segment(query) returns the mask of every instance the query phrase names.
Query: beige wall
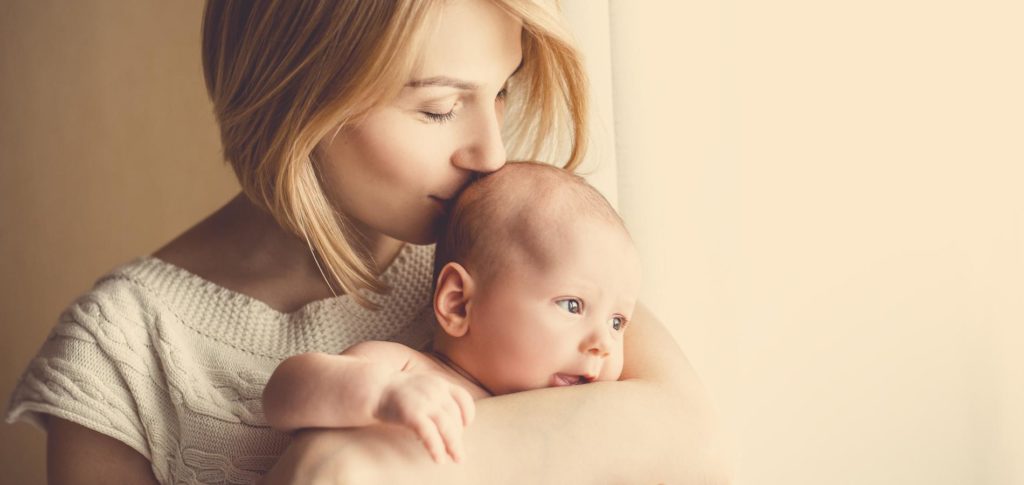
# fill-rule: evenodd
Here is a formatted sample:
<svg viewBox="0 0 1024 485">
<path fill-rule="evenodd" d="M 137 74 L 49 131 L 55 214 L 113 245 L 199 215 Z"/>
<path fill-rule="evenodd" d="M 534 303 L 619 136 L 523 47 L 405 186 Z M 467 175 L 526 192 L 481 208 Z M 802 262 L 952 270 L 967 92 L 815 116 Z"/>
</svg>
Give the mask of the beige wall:
<svg viewBox="0 0 1024 485">
<path fill-rule="evenodd" d="M 611 1 L 613 84 L 620 206 L 642 248 L 649 304 L 670 325 L 716 397 L 739 442 L 738 476 L 743 484 L 1004 485 L 1024 483 L 1024 151 L 1024 6 L 1021 2 L 825 1 L 632 2 Z"/>
<path fill-rule="evenodd" d="M 599 99 L 596 114 L 616 139 L 601 141 L 588 166 L 619 168 L 617 188 L 603 171 L 594 177 L 618 201 L 644 254 L 647 301 L 669 325 L 710 387 L 739 443 L 742 484 L 1007 484 L 1023 482 L 1024 428 L 1024 361 L 1014 354 L 1024 341 L 1024 199 L 1018 189 L 1024 179 L 1024 32 L 1015 24 L 1024 14 L 1015 2 L 981 1 L 962 5 L 871 0 L 838 7 L 829 2 L 610 2 L 612 84 L 595 78 L 601 100 L 614 94 L 614 112 Z M 154 249 L 234 193 L 234 181 L 219 159 L 216 134 L 203 89 L 197 49 L 201 2 L 6 1 L 0 21 L 0 391 L 4 397 L 64 306 L 111 266 Z M 43 435 L 24 425 L 0 426 L 0 463 L 5 483 L 40 483 L 43 469 Z M 569 3 L 575 26 L 600 23 L 608 8 L 602 1 L 581 14 L 579 1 Z M 596 77 L 605 71 L 603 56 L 592 54 Z M 607 41 L 599 32 L 579 33 L 597 45 Z"/>
<path fill-rule="evenodd" d="M 0 229 L 0 390 L 4 405 L 18 375 L 41 344 L 61 309 L 112 266 L 153 250 L 231 197 L 236 185 L 229 169 L 219 161 L 219 142 L 202 81 L 199 54 L 200 2 L 126 1 L 27 1 L 3 2 L 0 17 Z M 0 466 L 2 483 L 44 483 L 44 435 L 26 425 L 0 425 Z"/>
</svg>

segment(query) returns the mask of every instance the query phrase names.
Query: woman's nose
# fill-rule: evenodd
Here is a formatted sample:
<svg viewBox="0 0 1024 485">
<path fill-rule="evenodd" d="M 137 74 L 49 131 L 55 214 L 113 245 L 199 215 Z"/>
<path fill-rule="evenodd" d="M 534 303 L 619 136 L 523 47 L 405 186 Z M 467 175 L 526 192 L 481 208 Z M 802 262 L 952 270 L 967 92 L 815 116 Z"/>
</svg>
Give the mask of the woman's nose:
<svg viewBox="0 0 1024 485">
<path fill-rule="evenodd" d="M 461 168 L 476 172 L 487 173 L 495 171 L 504 165 L 507 157 L 501 133 L 502 113 L 496 109 L 484 112 L 472 124 L 467 132 L 467 139 L 465 144 L 453 154 L 453 164 Z"/>
</svg>

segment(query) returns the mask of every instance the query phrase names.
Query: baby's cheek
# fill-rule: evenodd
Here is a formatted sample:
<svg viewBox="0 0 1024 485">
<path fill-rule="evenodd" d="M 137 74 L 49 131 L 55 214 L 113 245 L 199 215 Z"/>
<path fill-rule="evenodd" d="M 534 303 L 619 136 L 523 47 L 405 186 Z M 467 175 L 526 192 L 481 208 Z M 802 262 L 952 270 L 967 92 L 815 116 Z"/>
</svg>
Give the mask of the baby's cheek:
<svg viewBox="0 0 1024 485">
<path fill-rule="evenodd" d="M 598 380 L 605 381 L 617 381 L 621 375 L 623 364 L 623 354 L 621 350 L 614 355 L 608 357 L 605 361 L 600 375 Z"/>
</svg>

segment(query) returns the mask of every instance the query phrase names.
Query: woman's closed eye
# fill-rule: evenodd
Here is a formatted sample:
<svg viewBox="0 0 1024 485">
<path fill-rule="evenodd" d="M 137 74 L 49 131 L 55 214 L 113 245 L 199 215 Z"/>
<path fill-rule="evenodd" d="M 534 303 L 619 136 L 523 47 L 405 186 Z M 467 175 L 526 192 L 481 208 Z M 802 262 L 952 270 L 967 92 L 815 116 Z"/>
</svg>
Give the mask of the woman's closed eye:
<svg viewBox="0 0 1024 485">
<path fill-rule="evenodd" d="M 462 105 L 462 101 L 457 98 L 453 98 L 449 97 L 444 99 L 437 99 L 422 106 L 420 113 L 425 116 L 428 122 L 437 123 L 445 123 L 455 118 L 456 112 Z"/>
<path fill-rule="evenodd" d="M 429 122 L 434 123 L 443 124 L 453 120 L 456 116 L 456 110 L 462 103 L 455 103 L 450 109 L 445 112 L 442 110 L 436 110 L 429 109 L 421 110 L 420 113 L 426 117 Z M 495 104 L 503 104 L 508 96 L 508 92 L 507 87 L 501 89 L 495 97 Z"/>
<path fill-rule="evenodd" d="M 575 298 L 565 298 L 556 301 L 555 303 L 560 307 L 570 313 L 574 314 L 578 314 L 582 313 L 583 309 L 583 303 L 581 299 Z"/>
<path fill-rule="evenodd" d="M 451 110 L 445 113 L 437 113 L 429 111 L 421 111 L 421 113 L 427 117 L 430 122 L 443 124 L 455 118 L 455 111 L 454 106 Z"/>
</svg>

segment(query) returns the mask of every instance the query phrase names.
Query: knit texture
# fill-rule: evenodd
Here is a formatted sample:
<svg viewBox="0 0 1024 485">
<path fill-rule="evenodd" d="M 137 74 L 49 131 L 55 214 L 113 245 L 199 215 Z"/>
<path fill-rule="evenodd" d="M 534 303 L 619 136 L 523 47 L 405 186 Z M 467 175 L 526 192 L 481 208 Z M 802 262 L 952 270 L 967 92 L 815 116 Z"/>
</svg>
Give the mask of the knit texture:
<svg viewBox="0 0 1024 485">
<path fill-rule="evenodd" d="M 99 280 L 91 291 L 74 302 L 63 314 L 15 387 L 6 416 L 7 423 L 23 420 L 42 428 L 46 414 L 66 419 L 126 443 L 150 460 L 155 475 L 161 483 L 246 484 L 256 482 L 274 463 L 290 442 L 289 435 L 270 430 L 262 411 L 261 392 L 274 369 L 286 357 L 305 352 L 337 352 L 364 340 L 390 340 L 422 350 L 430 341 L 433 323 L 431 281 L 433 246 L 406 246 L 380 278 L 393 288 L 387 295 L 368 295 L 382 307 L 377 311 L 366 310 L 345 295 L 309 303 L 291 314 L 280 313 L 262 302 L 217 285 L 176 266 L 152 257 L 143 257 L 118 268 Z"/>
</svg>

